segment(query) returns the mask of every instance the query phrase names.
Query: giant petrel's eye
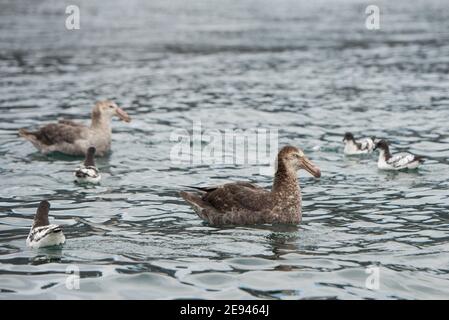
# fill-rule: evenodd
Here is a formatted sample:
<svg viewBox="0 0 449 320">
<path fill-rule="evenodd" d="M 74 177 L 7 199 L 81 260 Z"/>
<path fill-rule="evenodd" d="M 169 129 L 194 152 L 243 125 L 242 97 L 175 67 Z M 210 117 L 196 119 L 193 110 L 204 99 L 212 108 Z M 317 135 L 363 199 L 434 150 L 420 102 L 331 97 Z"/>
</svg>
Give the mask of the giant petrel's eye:
<svg viewBox="0 0 449 320">
<path fill-rule="evenodd" d="M 112 105 L 110 105 L 109 108 L 111 108 L 111 109 L 115 107 Z"/>
</svg>

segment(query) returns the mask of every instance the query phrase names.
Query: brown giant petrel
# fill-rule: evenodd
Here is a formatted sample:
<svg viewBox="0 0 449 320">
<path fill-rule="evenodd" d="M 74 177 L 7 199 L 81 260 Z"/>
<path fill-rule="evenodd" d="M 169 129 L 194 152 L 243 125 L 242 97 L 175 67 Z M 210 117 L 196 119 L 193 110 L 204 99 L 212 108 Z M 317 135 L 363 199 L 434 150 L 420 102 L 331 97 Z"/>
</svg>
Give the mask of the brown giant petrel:
<svg viewBox="0 0 449 320">
<path fill-rule="evenodd" d="M 277 168 L 271 192 L 260 187 L 247 182 L 236 182 L 213 187 L 192 187 L 199 190 L 201 194 L 182 191 L 180 195 L 188 202 L 200 217 L 211 225 L 238 225 L 283 223 L 288 224 L 299 224 L 302 218 L 301 205 L 301 192 L 298 182 L 297 173 L 298 169 L 305 169 L 318 179 L 321 175 L 320 170 L 307 159 L 301 149 L 291 146 L 285 146 L 279 152 L 277 158 Z"/>
<path fill-rule="evenodd" d="M 44 126 L 35 131 L 30 131 L 23 129 L 19 129 L 19 135 L 29 141 L 40 151 L 45 154 L 57 151 L 63 153 L 71 155 L 86 155 L 88 148 L 92 146 L 96 148 L 96 152 L 99 156 L 103 156 L 110 149 L 111 141 L 111 128 L 110 124 L 112 116 L 117 116 L 124 121 L 129 122 L 130 118 L 127 113 L 117 106 L 114 102 L 105 100 L 96 103 L 92 111 L 92 116 L 91 125 L 87 126 L 70 120 L 61 120 L 57 123 L 52 123 Z"/>
</svg>

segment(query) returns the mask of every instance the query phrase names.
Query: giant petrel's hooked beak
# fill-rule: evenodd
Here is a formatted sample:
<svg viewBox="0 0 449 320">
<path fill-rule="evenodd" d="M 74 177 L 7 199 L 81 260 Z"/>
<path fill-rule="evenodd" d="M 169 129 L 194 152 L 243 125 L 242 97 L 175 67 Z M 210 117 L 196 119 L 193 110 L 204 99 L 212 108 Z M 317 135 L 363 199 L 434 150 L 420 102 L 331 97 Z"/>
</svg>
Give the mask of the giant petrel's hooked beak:
<svg viewBox="0 0 449 320">
<path fill-rule="evenodd" d="M 131 120 L 130 116 L 122 109 L 119 107 L 117 107 L 116 110 L 116 115 L 122 120 L 126 122 L 130 122 Z"/>
<path fill-rule="evenodd" d="M 302 157 L 302 164 L 303 168 L 316 178 L 320 178 L 321 177 L 321 173 L 320 169 L 311 162 L 308 158 L 304 157 Z"/>
</svg>

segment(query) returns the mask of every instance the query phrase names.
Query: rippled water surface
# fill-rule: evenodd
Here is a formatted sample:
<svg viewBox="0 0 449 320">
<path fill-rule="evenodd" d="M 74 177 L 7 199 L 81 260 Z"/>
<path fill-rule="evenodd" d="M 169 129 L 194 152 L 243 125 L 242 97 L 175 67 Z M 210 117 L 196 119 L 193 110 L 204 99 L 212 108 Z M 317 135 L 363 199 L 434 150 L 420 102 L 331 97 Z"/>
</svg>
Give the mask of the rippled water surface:
<svg viewBox="0 0 449 320">
<path fill-rule="evenodd" d="M 372 31 L 365 29 L 365 2 L 361 1 L 212 1 L 6 1 L 0 3 L 0 298 L 151 298 L 228 298 L 247 299 L 262 298 L 421 299 L 449 297 L 449 165 L 449 54 L 449 1 L 381 1 L 381 30 Z M 287 144 L 299 145 L 323 172 L 319 181 L 303 171 L 299 172 L 303 196 L 303 223 L 298 226 L 272 226 L 212 228 L 203 223 L 177 195 L 184 185 L 204 185 L 245 179 L 269 188 L 272 177 L 260 175 L 257 165 L 205 165 L 175 164 L 170 161 L 170 135 L 177 129 L 192 130 L 192 121 L 201 121 L 203 129 L 278 129 L 280 146 Z M 104 178 L 99 187 L 79 187 L 72 182 L 72 171 L 82 159 L 58 155 L 44 156 L 17 135 L 17 129 L 48 123 L 62 117 L 87 121 L 94 100 L 112 98 L 134 118 L 130 125 L 114 119 L 112 153 L 97 161 Z M 383 173 L 376 168 L 376 155 L 358 158 L 342 156 L 342 134 L 346 131 L 389 138 L 395 151 L 407 150 L 427 156 L 426 164 L 417 172 Z M 64 225 L 67 242 L 61 249 L 31 250 L 24 245 L 38 201 L 50 199 L 52 221 Z M 76 2 L 81 7 L 81 31 L 65 30 L 65 7 Z M 379 266 L 380 286 L 376 291 L 366 288 L 366 266 Z M 80 290 L 69 290 L 66 285 L 67 272 L 77 268 L 81 275 Z"/>
</svg>

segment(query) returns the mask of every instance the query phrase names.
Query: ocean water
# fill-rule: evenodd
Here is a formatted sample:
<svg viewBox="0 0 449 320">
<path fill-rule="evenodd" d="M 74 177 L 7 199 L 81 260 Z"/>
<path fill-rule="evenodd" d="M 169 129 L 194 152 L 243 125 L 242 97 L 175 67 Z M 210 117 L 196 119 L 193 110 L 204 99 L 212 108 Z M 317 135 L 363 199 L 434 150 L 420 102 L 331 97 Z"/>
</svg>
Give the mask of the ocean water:
<svg viewBox="0 0 449 320">
<path fill-rule="evenodd" d="M 367 30 L 365 25 L 367 1 L 230 0 L 226 1 L 79 1 L 81 30 L 65 29 L 65 9 L 72 1 L 5 1 L 0 6 L 0 299 L 171 299 L 188 298 L 211 299 L 300 299 L 321 298 L 356 299 L 449 299 L 449 90 L 449 1 L 380 1 L 380 30 Z M 201 221 L 177 194 L 186 185 L 209 185 L 244 179 L 269 188 L 273 178 L 260 174 L 260 164 L 178 163 L 170 156 L 176 143 L 169 139 L 181 129 L 189 133 L 201 122 L 201 130 L 265 129 L 278 132 L 278 147 L 289 144 L 301 147 L 309 158 L 321 169 L 322 177 L 317 180 L 302 170 L 299 174 L 303 198 L 303 222 L 297 226 L 211 227 Z M 96 162 L 103 175 L 102 185 L 81 187 L 73 183 L 72 172 L 82 159 L 58 155 L 42 156 L 27 142 L 17 136 L 18 128 L 31 128 L 63 118 L 87 121 L 94 102 L 106 98 L 115 100 L 134 120 L 127 124 L 114 119 L 112 152 Z M 377 154 L 360 157 L 344 157 L 342 140 L 345 131 L 389 139 L 394 152 L 406 150 L 426 156 L 426 162 L 418 171 L 385 173 L 376 168 Z M 37 205 L 43 198 L 51 201 L 51 221 L 63 225 L 67 241 L 62 248 L 31 250 L 24 245 Z"/>
</svg>

